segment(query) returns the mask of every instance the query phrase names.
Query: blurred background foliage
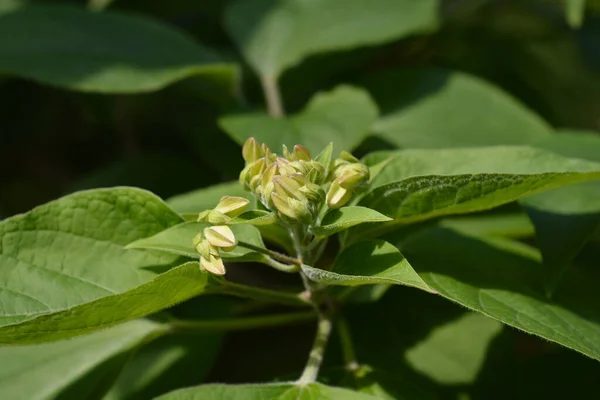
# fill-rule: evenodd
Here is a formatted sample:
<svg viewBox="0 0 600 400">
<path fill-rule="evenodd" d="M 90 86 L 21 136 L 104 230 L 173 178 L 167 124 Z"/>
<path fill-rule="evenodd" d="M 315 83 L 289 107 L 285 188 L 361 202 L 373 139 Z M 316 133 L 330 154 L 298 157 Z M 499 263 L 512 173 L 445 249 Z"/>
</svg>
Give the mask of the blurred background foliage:
<svg viewBox="0 0 600 400">
<path fill-rule="evenodd" d="M 223 116 L 266 109 L 260 80 L 255 72 L 264 58 L 243 57 L 227 27 L 226 11 L 232 0 L 94 0 L 86 1 L 0 0 L 0 220 L 80 189 L 125 185 L 144 187 L 165 198 L 221 182 L 235 180 L 242 164 L 235 128 L 225 133 Z M 392 147 L 409 148 L 455 147 L 534 143 L 572 157 L 599 159 L 597 140 L 600 118 L 600 2 L 577 0 L 430 0 L 431 10 L 419 13 L 422 24 L 409 32 L 379 43 L 322 51 L 306 51 L 306 56 L 286 64 L 279 81 L 287 114 L 300 113 L 315 93 L 348 83 L 365 89 L 378 105 L 380 115 L 369 130 L 373 134 L 356 149 L 355 154 Z M 375 308 L 357 303 L 350 318 L 361 353 L 359 358 L 372 366 L 359 384 L 375 393 L 387 393 L 398 398 L 581 398 L 599 388 L 599 365 L 586 357 L 518 332 L 434 297 L 412 290 L 392 289 Z M 303 362 L 313 328 L 226 335 L 222 356 L 210 370 L 217 353 L 205 356 L 207 381 L 242 382 L 292 376 Z M 119 80 L 97 68 L 95 49 L 115 47 L 144 66 L 145 76 Z M 69 51 L 52 55 L 52 48 L 78 30 L 78 23 L 96 35 L 77 39 L 76 47 L 89 58 L 86 66 L 72 64 Z M 345 384 L 336 345 L 330 347 L 326 377 L 332 384 Z M 110 26 L 95 23 L 95 15 L 122 13 L 142 19 L 133 31 L 117 17 Z M 578 136 L 583 144 L 572 151 L 558 139 L 548 139 L 547 134 L 554 131 Z M 54 13 L 89 10 L 84 21 L 73 13 L 70 24 L 51 24 Z M 169 362 L 163 367 L 189 385 L 201 378 L 183 379 L 191 364 L 187 358 L 174 373 Z M 577 262 L 589 266 L 598 255 L 597 243 L 578 256 Z M 270 337 L 282 338 L 289 351 L 282 360 L 281 348 L 270 348 Z M 157 348 L 173 346 L 163 340 L 139 355 L 140 364 Z M 185 65 L 208 63 L 221 59 L 219 66 L 191 71 Z M 350 28 L 358 36 L 369 27 L 359 23 Z M 169 31 L 166 39 L 155 25 L 146 25 L 150 19 Z M 397 353 L 404 361 L 390 364 L 390 353 Z M 126 398 L 116 388 L 109 393 L 110 398 Z M 147 42 L 144 34 L 156 35 L 158 43 Z M 398 311 L 398 304 L 420 305 Z M 238 42 L 249 34 L 237 31 Z M 29 59 L 24 49 L 36 49 Z M 360 321 L 375 318 L 367 327 Z M 392 307 L 397 318 L 389 319 Z"/>
</svg>

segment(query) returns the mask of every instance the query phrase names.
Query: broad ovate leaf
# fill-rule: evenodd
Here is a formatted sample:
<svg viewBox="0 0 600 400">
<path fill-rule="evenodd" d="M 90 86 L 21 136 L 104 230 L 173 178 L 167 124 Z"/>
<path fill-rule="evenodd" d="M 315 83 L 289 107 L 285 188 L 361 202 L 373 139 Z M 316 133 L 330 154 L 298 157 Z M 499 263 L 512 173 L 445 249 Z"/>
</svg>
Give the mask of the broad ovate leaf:
<svg viewBox="0 0 600 400">
<path fill-rule="evenodd" d="M 392 219 L 374 210 L 365 207 L 349 206 L 329 211 L 322 220 L 319 226 L 312 228 L 312 232 L 316 235 L 322 237 L 327 237 L 356 225 L 367 223 L 373 223 L 389 221 Z"/>
<path fill-rule="evenodd" d="M 315 399 L 330 400 L 375 400 L 377 397 L 340 388 L 326 386 L 319 383 L 313 383 L 301 385 L 297 385 L 292 383 L 270 383 L 268 384 L 257 384 L 235 385 L 213 384 L 178 390 L 159 397 L 157 400 L 208 400 L 235 399 L 253 400 L 280 399 L 311 400 Z"/>
<path fill-rule="evenodd" d="M 138 240 L 126 246 L 130 249 L 141 249 L 154 250 L 183 256 L 196 259 L 200 257 L 199 253 L 195 248 L 193 242 L 194 237 L 211 225 L 203 222 L 195 222 L 189 221 L 172 227 L 156 234 L 156 235 Z M 237 224 L 230 227 L 230 228 L 238 242 L 244 242 L 261 248 L 265 247 L 259 232 L 255 227 L 245 224 Z M 220 253 L 223 260 L 231 262 L 258 261 L 263 260 L 264 256 L 261 254 L 246 248 L 241 245 L 237 245 L 232 251 Z"/>
<path fill-rule="evenodd" d="M 354 244 L 343 250 L 336 259 L 331 270 L 324 270 L 305 265 L 302 266 L 304 273 L 311 279 L 317 282 L 333 285 L 354 286 L 380 284 L 396 284 L 417 287 L 428 291 L 432 291 L 427 285 L 415 272 L 408 262 L 396 247 L 382 240 L 371 240 Z"/>
<path fill-rule="evenodd" d="M 197 75 L 206 79 L 212 84 L 226 85 L 232 93 L 236 76 L 235 67 L 220 60 L 218 56 L 178 30 L 143 17 L 110 12 L 96 13 L 83 8 L 52 5 L 28 5 L 1 14 L 0 33 L 0 71 L 25 78 L 69 89 L 90 92 L 117 93 L 131 93 L 157 90 L 184 78 Z"/>
<path fill-rule="evenodd" d="M 380 72 L 366 79 L 363 86 L 368 89 L 380 108 L 381 116 L 373 128 L 374 132 L 386 141 L 401 148 L 431 148 L 470 147 L 500 145 L 523 145 L 550 134 L 551 128 L 547 123 L 517 100 L 498 88 L 478 78 L 460 72 L 430 68 L 411 69 L 407 68 Z"/>
<path fill-rule="evenodd" d="M 332 91 L 316 94 L 301 112 L 292 116 L 283 118 L 274 118 L 265 113 L 235 114 L 225 116 L 219 119 L 220 126 L 236 141 L 242 145 L 248 137 L 255 137 L 259 143 L 265 143 L 275 152 L 280 153 L 282 145 L 286 145 L 290 149 L 297 144 L 301 144 L 309 148 L 315 156 L 332 141 L 338 151 L 345 150 L 350 151 L 359 145 L 369 132 L 370 127 L 376 120 L 378 116 L 378 109 L 367 92 L 362 89 L 346 85 L 335 87 Z"/>
<path fill-rule="evenodd" d="M 297 64 L 309 55 L 331 51 L 342 50 L 388 42 L 415 33 L 427 31 L 436 27 L 438 18 L 438 0 L 370 0 L 367 5 L 361 0 L 314 0 L 310 1 L 298 0 L 239 0 L 232 3 L 226 11 L 225 20 L 226 28 L 249 63 L 261 76 L 277 78 L 283 71 Z"/>
<path fill-rule="evenodd" d="M 73 398 L 87 398 L 91 392 L 101 390 L 98 386 L 110 374 L 114 380 L 128 359 L 131 352 L 142 343 L 167 331 L 166 326 L 146 320 L 135 320 L 101 331 L 71 339 L 56 342 L 21 346 L 0 347 L 0 399 L 27 399 L 32 400 L 53 399 L 60 395 L 64 396 L 66 389 Z M 76 385 L 84 379 L 85 385 Z M 80 391 L 74 392 L 78 387 Z M 110 381 L 104 384 L 110 385 Z"/>
<path fill-rule="evenodd" d="M 547 299 L 542 280 L 543 269 L 538 252 L 520 243 L 500 238 L 478 238 L 462 234 L 447 228 L 437 227 L 424 230 L 402 243 L 402 248 L 414 269 L 427 285 L 435 290 L 442 296 L 509 325 L 539 336 L 600 360 L 600 304 L 597 299 L 600 277 L 595 269 L 570 269 L 565 272 L 562 284 L 551 299 Z"/>
</svg>

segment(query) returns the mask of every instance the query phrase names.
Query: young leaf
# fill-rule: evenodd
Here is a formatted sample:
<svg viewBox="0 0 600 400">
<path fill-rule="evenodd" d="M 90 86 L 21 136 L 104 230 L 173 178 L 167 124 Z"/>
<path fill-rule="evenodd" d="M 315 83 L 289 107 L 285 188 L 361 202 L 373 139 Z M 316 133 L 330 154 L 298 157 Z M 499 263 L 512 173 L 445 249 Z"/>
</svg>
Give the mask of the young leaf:
<svg viewBox="0 0 600 400">
<path fill-rule="evenodd" d="M 380 72 L 366 80 L 364 85 L 370 92 L 380 108 L 381 117 L 372 129 L 385 140 L 401 148 L 437 148 L 528 144 L 537 139 L 549 135 L 552 128 L 538 116 L 508 94 L 488 83 L 473 76 L 458 72 L 432 68 L 420 69 L 402 69 Z"/>
<path fill-rule="evenodd" d="M 215 185 L 172 197 L 167 200 L 169 206 L 178 213 L 183 214 L 193 214 L 197 218 L 199 212 L 214 208 L 222 197 L 227 195 L 248 198 L 251 202 L 255 200 L 252 194 L 244 190 L 238 181 L 234 181 Z"/>
<path fill-rule="evenodd" d="M 423 280 L 417 275 L 408 262 L 395 246 L 380 240 L 372 240 L 357 243 L 343 250 L 341 254 L 336 258 L 331 271 L 323 270 L 305 265 L 301 266 L 305 274 L 311 279 L 317 282 L 333 285 L 355 286 L 377 284 L 396 284 L 417 287 L 428 291 L 432 291 Z"/>
<path fill-rule="evenodd" d="M 164 325 L 145 320 L 135 320 L 115 327 L 72 339 L 63 341 L 25 346 L 16 346 L 0 347 L 0 357 L 3 361 L 0 365 L 0 399 L 43 399 L 56 398 L 68 388 L 82 379 L 86 379 L 85 391 L 76 393 L 70 388 L 71 398 L 87 398 L 90 390 L 96 389 L 89 380 L 96 382 L 103 379 L 103 367 L 106 363 L 113 370 L 112 375 L 116 376 L 128 358 L 128 354 L 144 341 L 167 332 Z"/>
<path fill-rule="evenodd" d="M 330 51 L 348 49 L 388 42 L 415 33 L 429 30 L 437 26 L 438 12 L 438 2 L 434 0 L 421 0 L 417 2 L 409 0 L 370 0 L 367 8 L 361 0 L 314 0 L 309 2 L 297 0 L 268 1 L 262 0 L 238 0 L 230 5 L 225 14 L 225 26 L 249 63 L 259 75 L 276 78 L 285 70 L 297 64 L 309 55 Z"/>
<path fill-rule="evenodd" d="M 257 384 L 235 385 L 213 384 L 178 390 L 159 397 L 157 400 L 220 400 L 226 398 L 237 398 L 247 400 L 282 399 L 311 400 L 315 399 L 332 400 L 374 400 L 379 398 L 373 396 L 352 391 L 340 388 L 330 387 L 317 383 L 312 383 L 305 385 L 296 385 L 288 383 L 271 383 L 267 384 Z"/>
<path fill-rule="evenodd" d="M 322 237 L 330 236 L 350 227 L 365 223 L 370 223 L 390 221 L 392 219 L 374 210 L 364 207 L 350 206 L 333 210 L 326 214 L 319 226 L 313 228 L 312 231 L 315 235 Z"/>
<path fill-rule="evenodd" d="M 169 254 L 126 250 L 124 246 L 137 239 L 153 235 L 181 222 L 181 218 L 164 204 L 160 199 L 147 191 L 131 188 L 114 188 L 79 192 L 38 207 L 27 213 L 10 218 L 0 222 L 0 264 L 0 304 L 0 326 L 19 323 L 46 314 L 67 312 L 75 307 L 108 296 L 117 296 L 152 280 L 157 274 L 156 270 L 165 270 L 176 264 L 178 258 Z"/>
<path fill-rule="evenodd" d="M 531 220 L 535 226 L 537 241 L 543 256 L 545 271 L 545 283 L 547 293 L 550 297 L 559 284 L 562 275 L 573 259 L 600 225 L 600 182 L 587 182 L 567 187 L 555 189 L 544 193 L 527 198 L 522 201 Z M 600 140 L 596 133 L 572 133 L 553 135 L 537 142 L 536 146 L 555 152 L 564 156 L 580 158 L 600 162 Z"/>
<path fill-rule="evenodd" d="M 542 269 L 537 252 L 505 239 L 485 239 L 466 236 L 445 228 L 434 228 L 421 232 L 402 244 L 403 251 L 411 261 L 413 268 L 426 283 L 444 297 L 512 326 L 575 350 L 600 361 L 600 304 L 597 300 L 600 278 L 594 269 L 571 269 L 565 273 L 563 283 L 551 301 L 547 298 L 541 281 Z"/>
<path fill-rule="evenodd" d="M 311 152 L 315 155 L 333 141 L 337 150 L 351 150 L 358 146 L 369 132 L 371 126 L 377 118 L 378 112 L 377 108 L 367 92 L 355 87 L 344 85 L 336 88 L 329 92 L 317 94 L 299 114 L 286 118 L 273 118 L 264 113 L 230 115 L 220 118 L 219 125 L 235 140 L 241 144 L 249 137 L 254 137 L 260 142 L 265 143 L 275 152 L 281 151 L 281 146 L 285 145 L 291 148 L 296 144 L 301 144 L 309 148 Z"/>
<path fill-rule="evenodd" d="M 80 8 L 53 5 L 47 6 L 36 5 L 19 8 L 0 14 L 0 68 L 2 72 L 74 90 L 109 93 L 131 93 L 158 90 L 174 82 L 190 76 L 198 75 L 215 83 L 223 81 L 232 92 L 237 73 L 234 66 L 222 62 L 213 52 L 197 43 L 179 31 L 145 18 L 110 12 L 93 12 Z"/>
<path fill-rule="evenodd" d="M 158 233 L 153 236 L 138 240 L 129 244 L 126 248 L 133 249 L 142 249 L 155 250 L 179 255 L 191 258 L 200 258 L 198 251 L 194 247 L 193 240 L 195 236 L 211 225 L 207 223 L 190 221 L 177 225 Z M 241 224 L 237 225 L 232 225 L 231 228 L 237 240 L 264 248 L 264 244 L 258 230 L 250 225 Z M 234 262 L 259 261 L 263 259 L 263 255 L 239 245 L 229 252 L 221 252 L 221 256 L 225 261 Z"/>
<path fill-rule="evenodd" d="M 88 333 L 127 321 L 145 316 L 172 306 L 202 293 L 208 282 L 208 274 L 200 270 L 197 262 L 188 262 L 156 277 L 152 280 L 133 289 L 117 294 L 105 296 L 93 301 L 76 306 L 69 309 L 45 314 L 23 322 L 0 327 L 0 343 L 9 344 L 28 344 L 63 339 Z"/>
</svg>

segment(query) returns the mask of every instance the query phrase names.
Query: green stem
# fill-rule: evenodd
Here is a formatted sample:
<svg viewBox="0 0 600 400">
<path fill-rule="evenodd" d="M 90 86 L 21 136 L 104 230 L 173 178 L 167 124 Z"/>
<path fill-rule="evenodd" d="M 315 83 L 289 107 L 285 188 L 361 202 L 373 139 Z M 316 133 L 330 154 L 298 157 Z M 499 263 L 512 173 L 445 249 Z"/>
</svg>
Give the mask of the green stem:
<svg viewBox="0 0 600 400">
<path fill-rule="evenodd" d="M 326 347 L 332 328 L 332 322 L 329 314 L 323 313 L 319 313 L 319 319 L 315 339 L 306 365 L 301 376 L 297 382 L 298 385 L 305 385 L 316 381 L 320 367 L 322 363 Z"/>
<path fill-rule="evenodd" d="M 272 267 L 280 271 L 288 273 L 295 273 L 300 271 L 300 267 L 296 264 L 283 264 L 268 256 L 264 256 L 263 263 Z"/>
<path fill-rule="evenodd" d="M 288 256 L 271 250 L 248 243 L 242 241 L 238 241 L 237 246 L 241 246 L 260 253 L 268 256 L 272 258 L 289 264 L 293 264 L 300 265 L 301 263 L 300 259 L 290 257 Z"/>
<path fill-rule="evenodd" d="M 261 77 L 261 82 L 267 105 L 268 112 L 270 116 L 277 117 L 281 117 L 285 115 L 282 102 L 278 84 L 276 77 L 271 75 L 266 75 Z"/>
<path fill-rule="evenodd" d="M 337 320 L 337 331 L 339 336 L 342 349 L 345 366 L 349 371 L 354 372 L 359 368 L 353 344 L 349 327 L 347 322 L 344 317 L 340 316 Z"/>
<path fill-rule="evenodd" d="M 213 293 L 230 295 L 238 297 L 271 302 L 293 306 L 305 306 L 311 304 L 300 294 L 289 293 L 266 289 L 225 281 L 222 285 L 214 289 Z"/>
<path fill-rule="evenodd" d="M 312 312 L 300 312 L 296 313 L 279 314 L 263 316 L 240 318 L 211 320 L 197 321 L 181 321 L 181 320 L 170 322 L 171 332 L 180 333 L 203 333 L 219 331 L 246 330 L 302 323 L 313 320 L 316 315 Z"/>
</svg>

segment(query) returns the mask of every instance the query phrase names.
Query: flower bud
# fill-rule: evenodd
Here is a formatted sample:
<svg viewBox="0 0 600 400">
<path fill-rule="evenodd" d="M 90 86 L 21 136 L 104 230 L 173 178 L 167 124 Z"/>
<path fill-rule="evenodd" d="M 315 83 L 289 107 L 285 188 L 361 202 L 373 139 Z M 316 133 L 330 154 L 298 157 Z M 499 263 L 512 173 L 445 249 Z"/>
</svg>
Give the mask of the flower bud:
<svg viewBox="0 0 600 400">
<path fill-rule="evenodd" d="M 293 198 L 289 197 L 273 192 L 271 195 L 274 206 L 280 214 L 292 220 L 305 224 L 310 224 L 312 221 L 312 214 L 308 206 L 307 202 L 300 201 Z"/>
<path fill-rule="evenodd" d="M 209 259 L 211 255 L 215 256 L 219 256 L 219 252 L 217 247 L 211 245 L 206 239 L 203 239 L 196 244 L 195 243 L 195 247 L 196 251 L 201 255 L 199 256 Z"/>
<path fill-rule="evenodd" d="M 343 151 L 340 153 L 340 157 L 341 159 L 350 163 L 359 163 L 359 160 L 350 153 L 345 151 Z"/>
<path fill-rule="evenodd" d="M 284 158 L 278 157 L 276 158 L 277 170 L 279 175 L 289 175 L 293 174 L 297 172 L 293 167 L 289 161 Z"/>
<path fill-rule="evenodd" d="M 266 163 L 264 158 L 259 158 L 258 160 L 248 165 L 244 168 L 240 174 L 239 180 L 246 190 L 250 190 L 251 191 L 255 189 L 259 182 L 260 178 L 266 167 Z"/>
<path fill-rule="evenodd" d="M 327 193 L 326 200 L 328 207 L 332 209 L 336 209 L 341 207 L 348 203 L 352 196 L 352 192 L 349 190 L 344 188 L 340 185 L 338 179 L 334 180 Z"/>
<path fill-rule="evenodd" d="M 230 196 L 223 196 L 217 205 L 214 210 L 223 214 L 228 217 L 233 218 L 238 216 L 248 209 L 250 202 L 248 199 L 242 197 Z"/>
<path fill-rule="evenodd" d="M 293 151 L 292 156 L 295 161 L 308 161 L 312 160 L 312 157 L 310 151 L 307 147 L 298 144 L 294 146 L 294 150 Z"/>
<path fill-rule="evenodd" d="M 230 251 L 234 249 L 237 244 L 237 241 L 233 233 L 229 227 L 224 225 L 216 226 L 209 227 L 204 229 L 204 235 L 209 243 L 213 246 L 220 248 L 224 251 Z"/>
<path fill-rule="evenodd" d="M 319 205 L 325 197 L 325 193 L 323 189 L 319 185 L 308 182 L 308 183 L 301 187 L 300 191 L 308 200 L 311 204 L 315 204 Z"/>
<path fill-rule="evenodd" d="M 336 172 L 340 186 L 346 189 L 353 189 L 365 183 L 369 179 L 370 173 L 368 168 L 366 165 L 359 163 L 354 163 L 341 166 Z"/>
<path fill-rule="evenodd" d="M 209 258 L 201 257 L 200 260 L 200 268 L 216 275 L 224 275 L 226 271 L 225 272 L 225 267 L 223 263 L 221 258 L 217 256 L 210 254 Z"/>
<path fill-rule="evenodd" d="M 243 146 L 242 151 L 243 159 L 245 160 L 246 164 L 253 163 L 264 155 L 264 152 L 254 137 L 249 137 L 245 142 Z"/>
<path fill-rule="evenodd" d="M 299 201 L 306 201 L 306 197 L 300 192 L 300 188 L 305 184 L 301 181 L 299 182 L 301 175 L 282 176 L 280 175 L 273 178 L 274 188 L 274 193 L 277 193 L 279 196 L 292 198 Z"/>
</svg>

